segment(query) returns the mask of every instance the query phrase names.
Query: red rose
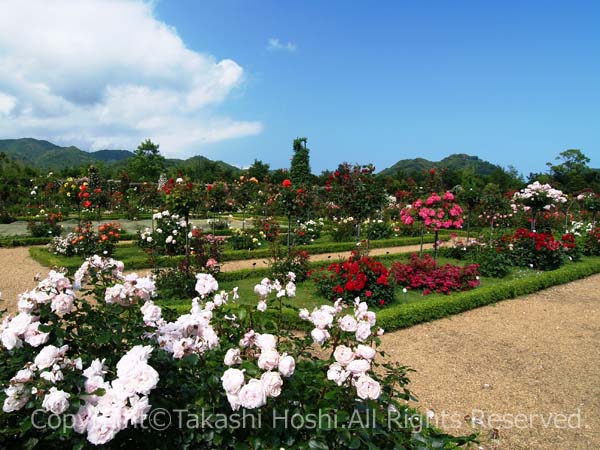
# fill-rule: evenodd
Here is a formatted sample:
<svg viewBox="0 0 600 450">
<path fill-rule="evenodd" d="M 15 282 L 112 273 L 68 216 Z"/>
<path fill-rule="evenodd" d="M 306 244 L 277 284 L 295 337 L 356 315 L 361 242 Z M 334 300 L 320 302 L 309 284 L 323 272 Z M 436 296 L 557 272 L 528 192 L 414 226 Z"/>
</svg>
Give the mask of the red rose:
<svg viewBox="0 0 600 450">
<path fill-rule="evenodd" d="M 91 206 L 91 201 L 87 200 L 83 203 L 83 205 L 86 209 L 87 208 L 90 206 Z"/>
<path fill-rule="evenodd" d="M 379 302 L 379 303 L 382 307 L 385 303 L 385 302 L 382 298 Z"/>
<path fill-rule="evenodd" d="M 370 297 L 372 296 L 372 292 L 369 290 L 368 289 L 365 293 L 366 297 Z"/>
<path fill-rule="evenodd" d="M 287 188 L 291 186 L 292 184 L 290 180 L 289 179 L 285 179 L 284 181 L 283 179 L 282 186 L 285 188 Z"/>
<path fill-rule="evenodd" d="M 429 170 L 430 175 L 435 175 L 436 171 L 436 170 L 437 169 L 433 168 Z"/>
</svg>

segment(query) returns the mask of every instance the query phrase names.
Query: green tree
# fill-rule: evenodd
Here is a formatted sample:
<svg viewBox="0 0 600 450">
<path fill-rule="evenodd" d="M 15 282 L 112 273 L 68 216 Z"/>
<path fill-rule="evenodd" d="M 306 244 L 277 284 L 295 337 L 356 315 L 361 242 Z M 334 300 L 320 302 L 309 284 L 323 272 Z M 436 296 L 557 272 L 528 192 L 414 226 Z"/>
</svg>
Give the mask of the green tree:
<svg viewBox="0 0 600 450">
<path fill-rule="evenodd" d="M 157 181 L 160 175 L 165 169 L 165 158 L 159 153 L 159 145 L 154 143 L 149 139 L 147 139 L 141 143 L 134 152 L 134 156 L 129 161 L 129 174 L 134 181 Z"/>
<path fill-rule="evenodd" d="M 296 138 L 293 142 L 293 148 L 294 154 L 291 162 L 290 177 L 292 182 L 296 185 L 301 186 L 305 186 L 311 183 L 312 180 L 312 176 L 310 168 L 310 163 L 309 150 L 307 147 L 307 138 Z"/>
<path fill-rule="evenodd" d="M 258 181 L 263 182 L 269 177 L 270 165 L 259 160 L 255 159 L 252 165 L 248 168 L 247 173 L 248 178 L 255 177 Z"/>
<path fill-rule="evenodd" d="M 565 191 L 570 193 L 578 191 L 587 187 L 586 179 L 591 170 L 588 165 L 590 159 L 578 149 L 570 149 L 560 153 L 555 159 L 560 162 L 558 164 L 546 163 L 550 170 L 550 174 L 558 187 Z"/>
</svg>

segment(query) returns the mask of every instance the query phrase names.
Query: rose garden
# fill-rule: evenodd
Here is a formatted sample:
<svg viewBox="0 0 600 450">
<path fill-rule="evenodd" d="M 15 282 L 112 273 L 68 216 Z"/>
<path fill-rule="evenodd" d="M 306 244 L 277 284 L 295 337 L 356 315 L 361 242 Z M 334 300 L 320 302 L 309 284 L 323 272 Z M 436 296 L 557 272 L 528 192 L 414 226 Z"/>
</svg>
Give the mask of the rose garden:
<svg viewBox="0 0 600 450">
<path fill-rule="evenodd" d="M 57 448 L 138 448 L 325 449 L 350 448 L 391 449 L 476 448 L 484 437 L 477 431 L 454 435 L 426 422 L 426 413 L 411 403 L 410 370 L 378 347 L 384 334 L 576 280 L 600 272 L 600 195 L 587 185 L 573 190 L 552 180 L 531 179 L 507 190 L 491 182 L 481 187 L 467 177 L 455 184 L 447 179 L 443 169 L 427 171 L 419 182 L 390 183 L 378 176 L 373 166 L 343 163 L 317 180 L 298 170 L 257 177 L 248 171 L 228 180 L 198 179 L 179 171 L 150 182 L 103 179 L 93 168 L 78 176 L 39 175 L 20 185 L 23 193 L 5 192 L 0 212 L 8 223 L 13 218 L 27 224 L 27 233 L 6 233 L 0 240 L 3 247 L 29 246 L 30 257 L 47 268 L 3 315 L 0 329 L 2 402 L 0 447 Z M 333 415 L 341 422 L 367 416 L 369 426 L 337 427 L 328 422 L 309 427 L 270 418 L 284 411 L 291 417 Z M 180 426 L 208 412 L 212 418 L 262 420 L 261 426 Z M 158 427 L 152 420 L 159 412 L 180 420 Z M 51 418 L 71 426 L 37 427 Z"/>
</svg>

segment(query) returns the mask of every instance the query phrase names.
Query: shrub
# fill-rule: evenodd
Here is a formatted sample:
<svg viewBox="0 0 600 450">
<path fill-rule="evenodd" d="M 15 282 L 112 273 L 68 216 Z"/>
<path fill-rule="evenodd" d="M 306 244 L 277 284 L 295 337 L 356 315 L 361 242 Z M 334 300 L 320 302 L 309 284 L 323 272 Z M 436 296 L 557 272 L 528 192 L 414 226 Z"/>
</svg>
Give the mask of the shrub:
<svg viewBox="0 0 600 450">
<path fill-rule="evenodd" d="M 2 324 L 0 370 L 3 410 L 0 414 L 0 441 L 5 448 L 23 447 L 56 450 L 66 448 L 144 448 L 251 449 L 339 449 L 356 448 L 389 449 L 455 448 L 474 441 L 476 436 L 452 437 L 429 427 L 407 405 L 413 397 L 407 387 L 407 367 L 384 362 L 378 348 L 380 331 L 375 328 L 376 316 L 365 303 L 337 304 L 299 313 L 315 327 L 309 335 L 286 331 L 271 313 L 281 309 L 282 297 L 295 295 L 295 283 L 265 280 L 254 288 L 260 298 L 256 308 L 236 303 L 236 293 L 221 292 L 215 278 L 205 274 L 197 275 L 196 298 L 191 303 L 190 312 L 178 317 L 154 304 L 155 290 L 152 279 L 123 274 L 123 264 L 96 257 L 88 259 L 72 279 L 54 271 L 32 291 L 23 296 L 18 316 L 4 318 Z M 334 426 L 285 426 L 285 432 L 272 420 L 284 412 L 289 417 L 328 414 L 335 419 Z M 369 413 L 369 427 L 349 427 L 350 421 Z M 218 426 L 220 419 L 231 425 L 236 418 L 244 417 L 244 426 Z M 306 349 L 318 344 L 323 350 L 312 354 Z M 196 426 L 207 418 L 212 427 Z M 156 428 L 158 414 L 167 420 Z M 62 423 L 59 433 L 50 424 Z M 32 413 L 38 425 L 32 428 Z"/>
<path fill-rule="evenodd" d="M 565 253 L 575 243 L 573 235 L 564 235 L 567 241 L 555 239 L 551 233 L 537 232 L 527 230 L 519 227 L 510 239 L 512 244 L 512 256 L 514 265 L 525 267 L 527 266 L 535 268 L 539 270 L 553 270 L 558 268 L 564 263 Z"/>
<path fill-rule="evenodd" d="M 340 298 L 350 303 L 357 297 L 361 297 L 370 305 L 384 306 L 391 303 L 394 298 L 394 284 L 387 269 L 382 263 L 367 256 L 360 256 L 354 251 L 349 259 L 340 263 L 334 263 L 311 274 L 311 278 L 316 284 L 318 292 L 326 298 L 333 300 Z"/>
<path fill-rule="evenodd" d="M 251 230 L 234 229 L 231 235 L 227 241 L 231 246 L 232 249 L 237 250 L 252 250 L 258 248 L 261 244 L 260 240 L 256 233 Z"/>
<path fill-rule="evenodd" d="M 584 239 L 583 249 L 583 253 L 588 256 L 600 256 L 600 228 L 594 228 L 587 233 Z"/>
<path fill-rule="evenodd" d="M 299 221 L 294 231 L 294 245 L 302 245 L 311 244 L 321 236 L 322 231 L 324 227 L 324 223 L 322 218 L 316 221 L 311 219 L 303 222 Z"/>
<path fill-rule="evenodd" d="M 186 236 L 190 230 L 190 226 L 186 223 L 185 219 L 176 214 L 164 211 L 152 215 L 155 222 L 154 229 L 146 228 L 141 232 L 137 243 L 143 248 L 149 251 L 164 255 L 180 255 L 185 254 Z"/>
<path fill-rule="evenodd" d="M 363 222 L 364 230 L 364 234 L 368 239 L 375 240 L 386 239 L 390 238 L 394 235 L 394 231 L 390 224 L 380 219 L 376 220 L 368 220 Z"/>
<path fill-rule="evenodd" d="M 391 271 L 395 281 L 398 286 L 402 286 L 408 289 L 423 290 L 423 295 L 427 295 L 433 292 L 448 294 L 455 292 L 469 290 L 479 285 L 479 273 L 477 264 L 472 264 L 462 267 L 449 264 L 438 267 L 432 257 L 427 254 L 421 258 L 416 254 L 412 254 L 409 263 L 405 264 L 400 262 L 393 264 Z"/>
<path fill-rule="evenodd" d="M 92 226 L 89 222 L 75 228 L 75 232 L 67 234 L 64 238 L 59 237 L 55 237 L 49 245 L 51 251 L 57 255 L 72 256 L 76 255 L 83 256 L 90 256 L 96 254 L 107 256 L 112 255 L 114 248 L 120 237 L 120 226 L 117 222 L 111 223 L 106 223 L 99 226 L 97 233 L 92 230 Z"/>
<path fill-rule="evenodd" d="M 512 266 L 510 257 L 500 249 L 496 248 L 481 248 L 474 256 L 474 260 L 479 266 L 479 273 L 483 276 L 497 278 L 503 278 L 510 273 Z"/>
<path fill-rule="evenodd" d="M 62 213 L 50 213 L 46 215 L 45 220 L 41 221 L 30 221 L 27 227 L 29 231 L 33 237 L 50 237 L 59 236 L 62 232 L 62 227 L 59 223 L 62 219 Z"/>
<path fill-rule="evenodd" d="M 356 237 L 356 227 L 355 222 L 353 217 L 341 218 L 339 219 L 334 217 L 332 222 L 328 228 L 328 231 L 331 237 L 334 242 L 345 242 L 354 240 Z"/>
<path fill-rule="evenodd" d="M 288 273 L 292 272 L 296 274 L 296 279 L 299 281 L 305 281 L 310 268 L 309 255 L 306 251 L 297 249 L 292 249 L 289 255 L 286 253 L 277 257 L 275 257 L 271 263 L 271 277 L 284 280 Z"/>
</svg>

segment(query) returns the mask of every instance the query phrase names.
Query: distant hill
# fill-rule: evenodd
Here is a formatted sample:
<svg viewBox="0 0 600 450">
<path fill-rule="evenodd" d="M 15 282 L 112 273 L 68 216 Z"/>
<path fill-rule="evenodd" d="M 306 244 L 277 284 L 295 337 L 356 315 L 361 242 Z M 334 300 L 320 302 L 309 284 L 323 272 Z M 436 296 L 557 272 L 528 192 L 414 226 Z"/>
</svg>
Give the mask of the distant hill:
<svg viewBox="0 0 600 450">
<path fill-rule="evenodd" d="M 62 147 L 47 141 L 30 138 L 22 138 L 20 139 L 14 139 L 0 140 L 0 152 L 4 152 L 10 158 L 36 168 L 47 169 L 61 169 L 67 167 L 75 167 L 99 162 L 110 163 L 124 160 L 133 156 L 133 153 L 125 150 L 102 150 L 94 152 L 87 152 L 73 146 L 67 147 Z"/>
<path fill-rule="evenodd" d="M 445 168 L 447 169 L 460 170 L 471 167 L 477 175 L 489 175 L 499 168 L 493 164 L 478 157 L 465 154 L 453 154 L 439 161 L 432 161 L 422 158 L 408 159 L 400 160 L 392 166 L 381 171 L 379 175 L 388 176 L 394 176 L 400 174 L 406 174 L 427 171 L 433 168 L 440 170 Z"/>
<path fill-rule="evenodd" d="M 73 146 L 67 147 L 62 147 L 47 141 L 30 138 L 22 138 L 20 139 L 12 139 L 0 140 L 0 152 L 4 152 L 10 158 L 26 165 L 41 169 L 62 169 L 68 167 L 77 167 L 95 163 L 113 164 L 124 167 L 126 160 L 134 156 L 132 151 L 107 149 L 91 152 L 87 152 Z M 167 159 L 167 166 L 171 167 L 184 166 L 192 166 L 200 170 L 210 170 L 216 172 L 230 172 L 237 173 L 238 168 L 222 161 L 213 161 L 203 156 L 197 155 L 186 160 L 178 159 Z"/>
</svg>

